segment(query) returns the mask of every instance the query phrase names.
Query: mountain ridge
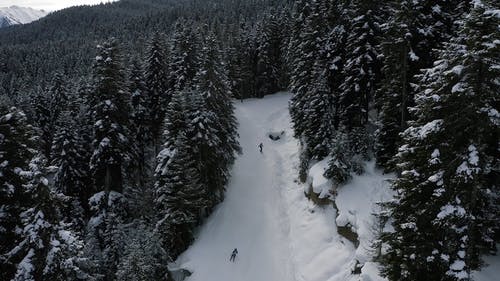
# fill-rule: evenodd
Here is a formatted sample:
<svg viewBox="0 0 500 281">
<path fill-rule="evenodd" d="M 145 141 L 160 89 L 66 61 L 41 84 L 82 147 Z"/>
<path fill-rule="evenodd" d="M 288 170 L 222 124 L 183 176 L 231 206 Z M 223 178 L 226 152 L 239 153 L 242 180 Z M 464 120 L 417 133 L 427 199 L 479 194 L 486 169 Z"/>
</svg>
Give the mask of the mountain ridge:
<svg viewBox="0 0 500 281">
<path fill-rule="evenodd" d="M 49 14 L 49 12 L 42 10 L 37 10 L 32 8 L 13 5 L 9 7 L 0 7 L 0 28 L 15 25 L 22 24 L 26 24 L 37 20 Z"/>
</svg>

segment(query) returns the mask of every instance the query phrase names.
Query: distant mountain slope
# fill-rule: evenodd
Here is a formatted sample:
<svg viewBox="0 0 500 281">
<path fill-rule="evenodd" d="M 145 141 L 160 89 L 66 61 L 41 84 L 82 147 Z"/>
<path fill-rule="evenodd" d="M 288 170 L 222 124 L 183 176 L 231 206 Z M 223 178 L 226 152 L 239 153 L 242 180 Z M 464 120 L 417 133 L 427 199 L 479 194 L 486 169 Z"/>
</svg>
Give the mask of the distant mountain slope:
<svg viewBox="0 0 500 281">
<path fill-rule="evenodd" d="M 9 7 L 0 7 L 0 28 L 13 25 L 20 24 L 25 24 L 39 19 L 47 15 L 49 13 L 43 10 L 38 10 L 30 8 L 15 6 Z"/>
<path fill-rule="evenodd" d="M 229 42 L 235 31 L 243 22 L 251 24 L 265 11 L 273 7 L 279 7 L 292 0 L 121 0 L 115 2 L 92 6 L 76 6 L 53 12 L 33 24 L 12 26 L 8 28 L 0 28 L 0 94 L 12 95 L 38 88 L 43 88 L 45 82 L 50 80 L 54 71 L 65 73 L 70 78 L 80 78 L 88 75 L 97 43 L 114 36 L 122 45 L 122 50 L 127 53 L 133 53 L 140 58 L 147 41 L 156 30 L 168 37 L 174 29 L 173 24 L 180 18 L 187 18 L 221 26 L 220 32 L 229 38 L 224 42 Z"/>
</svg>

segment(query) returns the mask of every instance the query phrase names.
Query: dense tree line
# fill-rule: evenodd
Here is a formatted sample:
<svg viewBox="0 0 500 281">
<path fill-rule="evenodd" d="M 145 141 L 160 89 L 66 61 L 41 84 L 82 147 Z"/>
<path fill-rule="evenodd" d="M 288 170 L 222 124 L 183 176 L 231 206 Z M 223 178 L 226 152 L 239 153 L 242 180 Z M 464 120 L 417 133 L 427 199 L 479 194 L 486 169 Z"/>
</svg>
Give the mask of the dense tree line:
<svg viewBox="0 0 500 281">
<path fill-rule="evenodd" d="M 442 1 L 296 0 L 292 7 L 285 1 L 207 1 L 130 0 L 94 7 L 71 8 L 54 14 L 36 24 L 0 30 L 0 39 L 9 35 L 9 42 L 0 41 L 0 278 L 4 280 L 160 280 L 168 274 L 166 266 L 193 242 L 194 230 L 223 198 L 231 166 L 239 149 L 231 98 L 259 97 L 289 88 L 293 93 L 289 108 L 295 134 L 301 143 L 300 178 L 305 181 L 311 162 L 330 158 L 325 174 L 337 187 L 349 180 L 353 173 L 363 173 L 363 162 L 374 157 L 381 168 L 398 176 L 392 185 L 397 194 L 395 200 L 383 204 L 385 212 L 379 216 L 394 231 L 380 233 L 381 254 L 374 258 L 382 264 L 382 273 L 391 280 L 469 280 L 471 271 L 481 267 L 483 254 L 495 252 L 499 236 L 498 140 L 499 136 L 499 5 L 492 0 Z M 116 37 L 93 48 L 93 41 L 115 33 Z M 79 32 L 61 22 L 84 22 Z M 44 38 L 39 36 L 44 29 L 53 30 Z"/>
<path fill-rule="evenodd" d="M 386 211 L 382 214 L 395 231 L 381 233 L 382 254 L 376 258 L 382 263 L 384 275 L 393 280 L 471 280 L 471 271 L 482 267 L 481 256 L 496 251 L 499 229 L 499 165 L 498 158 L 499 120 L 498 79 L 499 53 L 498 4 L 494 1 L 354 1 L 331 0 L 297 1 L 293 10 L 292 36 L 290 40 L 291 88 L 293 93 L 290 109 L 296 135 L 302 144 L 301 179 L 306 180 L 309 163 L 330 156 L 329 168 L 324 173 L 338 185 L 349 179 L 352 173 L 362 173 L 362 160 L 374 157 L 384 170 L 397 172 L 398 177 L 393 186 L 397 195 L 394 201 L 384 204 Z"/>
<path fill-rule="evenodd" d="M 178 18 L 191 18 L 197 21 L 216 23 L 220 25 L 217 31 L 224 38 L 221 42 L 225 48 L 231 46 L 239 36 L 240 25 L 246 25 L 250 28 L 244 36 L 255 42 L 255 25 L 271 7 L 280 8 L 291 0 L 131 0 L 122 0 L 117 2 L 93 6 L 73 7 L 54 12 L 36 22 L 31 24 L 0 29 L 0 93 L 12 96 L 25 96 L 27 92 L 35 92 L 48 86 L 56 71 L 77 82 L 78 78 L 89 74 L 95 45 L 107 39 L 111 35 L 121 42 L 126 50 L 140 55 L 144 54 L 146 44 L 155 32 L 160 31 L 170 36 Z"/>
<path fill-rule="evenodd" d="M 143 51 L 130 57 L 126 53 L 129 47 L 114 38 L 98 45 L 89 74 L 77 80 L 58 71 L 46 82 L 47 86 L 17 97 L 2 94 L 1 133 L 1 172 L 2 200 L 0 222 L 2 231 L 1 254 L 2 280 L 139 280 L 163 280 L 168 273 L 167 265 L 193 242 L 193 231 L 224 197 L 230 167 L 240 150 L 232 101 L 234 84 L 229 82 L 231 62 L 238 53 L 223 50 L 228 43 L 221 40 L 221 24 L 197 21 L 191 18 L 182 18 L 177 21 L 171 34 L 153 32 Z M 260 96 L 285 87 L 274 62 L 284 59 L 281 45 L 285 39 L 270 37 L 265 44 L 253 46 L 256 56 L 251 60 L 238 63 L 257 66 L 249 69 L 252 77 L 259 77 Z M 276 36 L 276 18 L 272 24 L 263 24 L 279 14 L 270 10 L 254 24 L 250 21 L 237 28 L 236 35 L 258 42 L 254 36 L 272 31 Z M 249 80 L 239 72 L 239 83 L 246 85 L 239 89 L 242 97 L 257 94 L 246 90 L 257 80 Z M 247 26 L 252 33 L 244 35 L 243 26 Z M 277 76 L 266 77 L 271 72 Z"/>
</svg>

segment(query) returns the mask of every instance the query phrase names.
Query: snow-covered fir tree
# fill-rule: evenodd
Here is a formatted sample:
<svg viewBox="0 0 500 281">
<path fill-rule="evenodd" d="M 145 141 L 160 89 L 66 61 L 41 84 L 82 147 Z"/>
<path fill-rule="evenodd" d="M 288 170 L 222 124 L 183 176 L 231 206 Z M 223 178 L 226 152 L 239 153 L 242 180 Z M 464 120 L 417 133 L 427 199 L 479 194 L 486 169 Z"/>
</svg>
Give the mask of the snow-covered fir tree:
<svg viewBox="0 0 500 281">
<path fill-rule="evenodd" d="M 27 124 L 27 120 L 25 114 L 17 108 L 10 109 L 0 106 L 1 111 L 0 122 L 0 190 L 1 194 L 0 199 L 0 208 L 1 212 L 0 219 L 0 251 L 1 255 L 0 264 L 1 268 L 0 273 L 1 280 L 11 280 L 16 270 L 16 262 L 19 258 L 12 260 L 10 252 L 22 239 L 21 233 L 22 229 L 21 213 L 26 209 L 25 203 L 26 195 L 24 191 L 24 186 L 28 183 L 28 179 L 24 177 L 22 171 L 29 171 L 29 163 L 36 153 L 34 142 L 35 133 L 33 128 Z"/>
<path fill-rule="evenodd" d="M 231 90 L 234 97 L 241 99 L 254 96 L 256 91 L 255 87 L 257 63 L 258 58 L 257 53 L 257 46 L 254 28 L 242 22 L 238 28 L 238 33 L 233 40 L 232 44 L 228 52 L 229 59 L 228 72 L 228 77 L 230 81 Z"/>
<path fill-rule="evenodd" d="M 376 94 L 376 103 L 379 110 L 380 118 L 379 130 L 377 134 L 377 162 L 382 166 L 390 170 L 395 168 L 390 160 L 396 154 L 399 141 L 399 134 L 407 127 L 406 123 L 410 118 L 409 107 L 413 105 L 415 90 L 411 85 L 417 83 L 416 75 L 420 73 L 420 69 L 431 67 L 436 55 L 435 49 L 439 48 L 456 33 L 455 20 L 462 16 L 467 7 L 467 1 L 398 1 L 385 6 L 390 13 L 389 20 L 381 26 L 385 33 L 381 47 L 383 58 L 383 78 Z"/>
<path fill-rule="evenodd" d="M 201 171 L 205 176 L 206 183 L 209 187 L 215 200 L 212 202 L 212 206 L 221 201 L 223 197 L 223 192 L 228 179 L 229 168 L 232 164 L 235 158 L 235 152 L 241 152 L 238 141 L 237 122 L 234 113 L 234 107 L 231 98 L 231 94 L 227 77 L 226 70 L 221 60 L 222 56 L 219 50 L 219 45 L 214 35 L 209 33 L 203 41 L 205 46 L 200 50 L 199 69 L 195 77 L 195 91 L 202 96 L 205 113 L 213 121 L 205 120 L 212 123 L 213 127 L 206 130 L 212 130 L 217 135 L 210 138 L 217 139 L 221 144 L 215 147 L 213 158 L 204 159 L 205 165 L 214 160 L 214 165 L 209 165 Z"/>
<path fill-rule="evenodd" d="M 283 65 L 284 65 L 282 52 L 284 47 L 283 42 L 286 39 L 282 32 L 282 23 L 283 21 L 276 12 L 272 11 L 267 17 L 265 17 L 260 26 L 260 30 L 259 34 L 262 36 L 258 39 L 259 45 L 257 51 L 258 55 L 256 84 L 258 97 L 277 92 L 282 89 L 283 85 L 281 85 L 284 70 Z"/>
<path fill-rule="evenodd" d="M 148 93 L 142 68 L 139 63 L 135 61 L 130 72 L 129 83 L 129 91 L 131 95 L 130 101 L 132 110 L 131 114 L 132 140 L 135 144 L 137 151 L 135 160 L 136 164 L 135 183 L 140 186 L 144 185 L 144 181 L 148 176 L 148 167 L 150 163 L 149 158 L 149 149 L 153 135 L 151 128 L 151 118 L 153 110 L 148 102 Z"/>
<path fill-rule="evenodd" d="M 94 122 L 94 128 L 93 153 L 90 161 L 91 175 L 97 192 L 89 199 L 89 203 L 92 215 L 87 225 L 86 234 L 86 255 L 95 265 L 91 273 L 95 276 L 101 276 L 107 280 L 114 280 L 116 269 L 119 263 L 119 258 L 123 250 L 123 244 L 121 238 L 122 233 L 121 229 L 128 216 L 128 206 L 126 198 L 122 194 L 129 178 L 125 176 L 133 157 L 132 146 L 129 139 L 130 134 L 129 125 L 130 113 L 128 93 L 125 82 L 125 76 L 116 40 L 112 39 L 98 46 L 98 51 L 94 66 L 94 74 L 95 86 L 92 93 L 91 104 L 90 108 Z"/>
<path fill-rule="evenodd" d="M 219 202 L 220 202 L 227 178 L 222 175 L 226 172 L 223 159 L 226 151 L 223 151 L 223 142 L 219 137 L 223 135 L 218 132 L 222 129 L 220 125 L 220 120 L 214 112 L 207 109 L 203 97 L 198 92 L 192 91 L 185 92 L 186 98 L 186 117 L 187 127 L 186 136 L 191 144 L 193 154 L 196 160 L 196 168 L 200 178 L 200 182 L 204 191 L 204 197 L 208 202 L 206 206 L 206 214 Z"/>
<path fill-rule="evenodd" d="M 31 126 L 27 124 L 25 115 L 19 110 L 13 108 L 0 118 L 0 131 L 2 146 L 2 168 L 0 175 L 2 190 L 2 201 L 1 229 L 5 231 L 2 235 L 1 276 L 3 280 L 69 280 L 70 276 L 80 271 L 76 262 L 80 249 L 79 239 L 73 231 L 71 225 L 66 225 L 62 220 L 60 212 L 60 198 L 65 197 L 50 190 L 49 182 L 45 177 L 45 167 L 46 161 L 34 142 L 36 134 Z"/>
<path fill-rule="evenodd" d="M 162 280 L 166 274 L 167 270 L 168 256 L 162 247 L 160 239 L 157 234 L 149 227 L 138 221 L 132 223 L 126 228 L 125 247 L 124 253 L 120 258 L 120 262 L 116 274 L 116 280 L 133 281 Z"/>
<path fill-rule="evenodd" d="M 170 92 L 183 90 L 189 84 L 196 74 L 197 68 L 197 52 L 196 48 L 198 45 L 195 31 L 192 22 L 185 20 L 181 20 L 176 23 L 174 33 L 172 36 L 169 54 L 170 57 L 169 62 L 169 73 L 168 77 L 169 81 L 169 88 Z"/>
<path fill-rule="evenodd" d="M 186 137 L 185 132 L 181 131 L 177 137 L 175 143 L 175 149 L 171 151 L 170 158 L 166 167 L 159 171 L 158 180 L 156 184 L 156 204 L 158 208 L 159 220 L 157 224 L 157 232 L 161 235 L 164 247 L 168 250 L 170 257 L 175 258 L 186 249 L 193 239 L 193 228 L 198 224 L 202 210 L 207 204 L 205 197 L 196 163 L 196 156 L 190 153 L 189 141 Z"/>
<path fill-rule="evenodd" d="M 328 85 L 327 73 L 328 71 L 325 67 L 318 62 L 314 66 L 313 71 L 321 72 L 317 75 L 316 82 L 312 84 L 306 92 L 307 98 L 307 105 L 304 109 L 305 131 L 304 129 L 303 140 L 307 145 L 304 149 L 309 150 L 308 154 L 313 158 L 318 159 L 322 159 L 329 154 L 330 144 L 334 134 L 334 128 L 333 124 L 335 107 L 334 102 L 334 97 Z"/>
<path fill-rule="evenodd" d="M 61 113 L 53 143 L 52 150 L 52 165 L 57 166 L 53 181 L 53 186 L 56 191 L 64 195 L 65 206 L 62 212 L 64 223 L 71 223 L 74 229 L 82 231 L 88 214 L 88 200 L 92 192 L 88 162 L 88 156 L 85 152 L 84 140 L 78 133 L 78 124 L 71 112 L 65 112 Z"/>
<path fill-rule="evenodd" d="M 92 102 L 90 110 L 94 121 L 94 129 L 93 152 L 91 160 L 91 170 L 96 190 L 108 192 L 112 190 L 118 192 L 122 192 L 124 183 L 123 174 L 126 166 L 131 158 L 131 153 L 129 143 L 129 117 L 130 112 L 129 103 L 129 98 L 125 83 L 125 79 L 117 41 L 114 39 L 98 46 L 98 53 L 95 60 L 94 69 L 94 73 L 95 87 L 92 93 Z"/>
<path fill-rule="evenodd" d="M 360 0 L 361 1 L 352 1 L 348 7 L 351 20 L 351 25 L 346 43 L 347 54 L 345 60 L 344 71 L 344 81 L 340 87 L 341 91 L 339 98 L 339 103 L 341 110 L 340 124 L 348 131 L 357 129 L 361 129 L 368 124 L 368 114 L 370 103 L 372 100 L 380 74 L 380 64 L 378 50 L 378 38 L 380 31 L 379 4 L 377 2 Z"/>
<path fill-rule="evenodd" d="M 316 1 L 310 3 L 307 1 L 298 1 L 295 5 L 295 17 L 298 24 L 295 24 L 294 37 L 291 41 L 290 46 L 293 50 L 292 57 L 293 62 L 290 84 L 293 96 L 290 102 L 290 112 L 292 120 L 294 124 L 294 129 L 296 136 L 300 138 L 305 128 L 304 112 L 303 109 L 307 101 L 306 93 L 309 86 L 313 83 L 314 78 L 310 71 L 313 67 L 317 53 L 320 48 L 318 44 L 321 38 L 318 30 L 321 29 L 321 18 L 317 11 L 314 11 L 314 5 Z"/>
<path fill-rule="evenodd" d="M 157 150 L 160 142 L 161 130 L 161 125 L 164 118 L 165 105 L 169 103 L 171 92 L 169 92 L 168 83 L 167 61 L 166 60 L 165 48 L 162 42 L 162 38 L 159 33 L 155 33 L 148 46 L 148 51 L 145 66 L 144 81 L 146 89 L 146 92 L 141 92 L 141 96 L 145 101 L 147 106 L 144 108 L 149 112 L 147 128 L 150 132 L 154 144 L 154 148 Z M 136 83 L 143 83 L 136 80 L 142 76 L 139 70 L 137 68 L 132 74 L 131 81 L 133 87 L 138 88 L 143 86 Z M 134 91 L 130 93 L 134 96 Z"/>
<path fill-rule="evenodd" d="M 472 10 L 463 22 L 458 36 L 441 51 L 439 59 L 421 78 L 415 108 L 416 120 L 411 122 L 403 135 L 403 142 L 396 160 L 402 176 L 393 185 L 399 196 L 392 206 L 394 232 L 384 234 L 384 239 L 389 247 L 384 256 L 385 274 L 392 280 L 413 280 L 423 278 L 446 280 L 471 280 L 471 271 L 481 265 L 481 255 L 495 249 L 494 236 L 498 231 L 498 198 L 499 190 L 494 178 L 498 177 L 498 144 L 499 120 L 496 90 L 498 86 L 498 40 L 500 33 L 498 29 L 498 5 L 489 1 L 474 1 Z"/>
<path fill-rule="evenodd" d="M 68 90 L 65 84 L 64 78 L 61 73 L 55 73 L 55 74 L 47 90 L 39 94 L 36 99 L 35 121 L 37 126 L 41 131 L 40 139 L 42 142 L 42 151 L 45 157 L 50 160 L 51 158 L 51 150 L 58 119 L 62 111 L 64 111 L 68 105 Z"/>
</svg>

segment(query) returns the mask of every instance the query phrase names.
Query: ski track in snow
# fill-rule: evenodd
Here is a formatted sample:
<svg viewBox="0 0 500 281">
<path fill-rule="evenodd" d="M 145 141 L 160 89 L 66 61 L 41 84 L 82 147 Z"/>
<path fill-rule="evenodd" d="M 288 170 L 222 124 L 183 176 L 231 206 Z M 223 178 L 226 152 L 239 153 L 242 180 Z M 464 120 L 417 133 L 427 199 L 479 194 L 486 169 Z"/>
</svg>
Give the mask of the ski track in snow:
<svg viewBox="0 0 500 281">
<path fill-rule="evenodd" d="M 337 203 L 341 217 L 357 227 L 361 240 L 361 245 L 357 250 L 353 244 L 338 234 L 335 222 L 338 213 L 332 205 L 317 206 L 303 195 L 306 185 L 298 183 L 299 145 L 293 134 L 288 109 L 289 93 L 279 93 L 260 99 L 249 99 L 241 103 L 235 100 L 236 114 L 239 124 L 240 143 L 243 149 L 243 155 L 237 157 L 227 189 L 225 200 L 220 204 L 199 230 L 194 244 L 177 259 L 175 267 L 185 268 L 193 273 L 186 281 L 355 281 L 387 281 L 379 275 L 376 262 L 369 262 L 370 227 L 373 222 L 371 212 L 378 200 L 391 198 L 388 181 L 391 177 L 374 168 L 374 162 L 366 162 L 367 173 L 355 177 L 338 191 Z M 360 275 L 351 275 L 356 259 L 366 262 Z M 274 133 L 285 131 L 284 138 L 273 142 L 268 136 L 270 132 Z M 229 261 L 233 248 L 238 248 L 239 253 L 234 263 Z M 478 280 L 488 280 L 490 272 L 484 271 Z M 258 144 L 263 142 L 263 154 L 259 153 Z M 319 176 L 309 174 L 315 178 Z"/>
<path fill-rule="evenodd" d="M 299 145 L 293 134 L 288 109 L 289 93 L 279 93 L 260 99 L 251 99 L 236 103 L 236 113 L 239 123 L 240 142 L 244 153 L 236 160 L 224 202 L 220 204 L 201 228 L 194 244 L 180 256 L 176 263 L 179 267 L 187 269 L 193 273 L 186 281 L 336 281 L 359 280 L 359 276 L 350 275 L 356 250 L 350 242 L 338 235 L 335 223 L 336 212 L 331 205 L 320 207 L 309 201 L 304 195 L 304 185 L 298 183 Z M 268 137 L 268 133 L 285 131 L 284 138 L 274 142 Z M 235 263 L 229 262 L 231 251 L 236 247 L 239 252 Z M 259 153 L 258 145 L 261 141 L 264 145 L 263 154 Z"/>
<path fill-rule="evenodd" d="M 280 93 L 260 99 L 251 99 L 235 103 L 239 126 L 240 142 L 244 153 L 236 160 L 224 202 L 220 204 L 199 231 L 196 242 L 175 261 L 178 266 L 194 273 L 186 281 L 349 281 L 355 250 L 352 244 L 337 234 L 335 223 L 336 213 L 332 206 L 319 207 L 305 198 L 303 185 L 297 182 L 299 155 L 299 143 L 293 136 L 288 108 L 290 93 Z M 268 137 L 268 133 L 285 131 L 283 138 L 274 142 Z M 235 263 L 229 262 L 231 251 L 236 247 L 239 252 Z M 258 146 L 261 141 L 264 145 L 263 154 L 259 153 Z"/>
<path fill-rule="evenodd" d="M 293 182 L 295 171 L 285 170 L 288 161 L 298 149 L 298 145 L 292 135 L 288 113 L 289 94 L 282 93 L 261 99 L 246 100 L 242 103 L 235 101 L 236 113 L 239 123 L 240 142 L 244 154 L 238 157 L 232 171 L 232 178 L 227 188 L 226 197 L 202 227 L 195 242 L 177 261 L 180 266 L 194 272 L 187 280 L 192 281 L 279 281 L 295 281 L 293 260 L 289 242 L 290 223 L 281 190 L 288 180 Z M 285 140 L 274 142 L 267 137 L 268 132 L 286 130 Z M 228 261 L 233 248 L 238 248 L 239 253 L 234 263 Z M 259 152 L 258 145 L 261 141 L 264 145 L 263 154 Z"/>
</svg>

